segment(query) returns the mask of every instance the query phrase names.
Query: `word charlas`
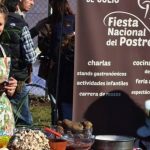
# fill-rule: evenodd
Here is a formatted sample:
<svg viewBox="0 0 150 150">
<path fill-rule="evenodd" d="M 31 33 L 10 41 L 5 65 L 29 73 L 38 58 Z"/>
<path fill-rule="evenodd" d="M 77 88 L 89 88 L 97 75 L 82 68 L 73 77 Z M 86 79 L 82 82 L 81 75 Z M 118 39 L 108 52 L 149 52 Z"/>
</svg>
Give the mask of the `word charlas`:
<svg viewBox="0 0 150 150">
<path fill-rule="evenodd" d="M 88 66 L 111 66 L 111 61 L 104 61 L 106 60 L 98 61 L 90 60 L 89 62 L 88 60 L 88 64 L 87 62 Z"/>
</svg>

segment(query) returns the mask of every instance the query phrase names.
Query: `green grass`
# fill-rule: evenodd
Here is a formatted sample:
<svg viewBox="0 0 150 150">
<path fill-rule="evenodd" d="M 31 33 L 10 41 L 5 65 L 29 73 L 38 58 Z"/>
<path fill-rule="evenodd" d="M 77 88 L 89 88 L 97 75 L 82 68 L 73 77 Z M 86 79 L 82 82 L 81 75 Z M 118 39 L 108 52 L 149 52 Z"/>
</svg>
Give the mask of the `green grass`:
<svg viewBox="0 0 150 150">
<path fill-rule="evenodd" d="M 51 110 L 50 103 L 38 103 L 35 105 L 30 106 L 31 114 L 32 112 L 33 121 L 33 125 L 40 126 L 50 126 L 51 122 Z"/>
</svg>

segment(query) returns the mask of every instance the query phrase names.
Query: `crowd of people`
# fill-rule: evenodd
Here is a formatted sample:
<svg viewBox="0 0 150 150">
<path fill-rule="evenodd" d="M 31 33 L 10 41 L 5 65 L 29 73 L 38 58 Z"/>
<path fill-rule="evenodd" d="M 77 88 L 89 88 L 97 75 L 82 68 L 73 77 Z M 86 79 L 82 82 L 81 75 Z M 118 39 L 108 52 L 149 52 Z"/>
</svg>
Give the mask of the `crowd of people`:
<svg viewBox="0 0 150 150">
<path fill-rule="evenodd" d="M 49 2 L 53 12 L 50 16 L 42 20 L 34 27 L 30 30 L 31 32 L 31 36 L 34 37 L 38 34 L 38 46 L 41 52 L 40 56 L 40 60 L 41 64 L 40 66 L 39 75 L 45 79 L 46 79 L 47 83 L 48 90 L 50 97 L 54 97 L 56 99 L 57 103 L 55 105 L 52 101 L 52 120 L 55 120 L 57 112 L 56 111 L 56 106 L 58 110 L 58 117 L 61 121 L 62 120 L 66 118 L 68 119 L 72 119 L 72 115 L 73 93 L 73 85 L 74 63 L 74 51 L 75 29 L 75 16 L 71 9 L 67 0 L 61 0 L 53 1 L 53 0 Z M 43 71 L 48 67 L 49 71 L 47 72 Z"/>
<path fill-rule="evenodd" d="M 32 118 L 31 113 L 29 109 L 29 104 L 28 91 L 26 87 L 26 83 L 28 83 L 29 73 L 30 68 L 31 64 L 35 62 L 36 60 L 36 54 L 33 41 L 30 34 L 28 26 L 24 19 L 24 12 L 28 12 L 34 3 L 34 1 L 24 0 L 21 1 L 17 0 L 5 0 L 4 4 L 7 8 L 9 12 L 7 21 L 5 27 L 5 33 L 4 31 L 1 37 L 1 42 L 4 47 L 10 52 L 11 56 L 11 64 L 10 75 L 14 77 L 18 82 L 18 85 L 15 94 L 10 100 L 13 106 L 14 113 L 15 115 L 15 119 L 16 123 L 31 125 L 32 123 Z"/>
<path fill-rule="evenodd" d="M 57 120 L 70 119 L 72 119 L 73 90 L 73 82 L 74 60 L 74 51 L 75 29 L 75 16 L 72 11 L 67 0 L 50 0 L 49 2 L 51 7 L 53 11 L 48 17 L 38 22 L 37 25 L 30 30 L 28 24 L 25 20 L 25 13 L 29 11 L 33 6 L 35 2 L 34 0 L 1 0 L 0 3 L 0 58 L 4 58 L 2 50 L 6 53 L 5 57 L 11 57 L 11 62 L 9 68 L 8 79 L 0 80 L 0 101 L 2 93 L 6 93 L 7 96 L 11 104 L 13 109 L 13 113 L 16 125 L 32 125 L 33 122 L 31 113 L 29 107 L 29 94 L 26 85 L 31 82 L 32 64 L 38 59 L 40 59 L 41 65 L 40 63 L 39 76 L 43 77 L 46 80 L 49 94 L 51 98 L 52 97 L 56 99 L 55 105 L 52 101 L 52 111 L 58 111 L 58 116 L 55 116 Z M 38 46 L 41 54 L 37 57 L 33 40 L 34 36 L 38 36 Z M 0 79 L 2 79 L 3 70 L 0 67 Z M 44 76 L 40 73 L 43 66 L 43 62 L 46 67 L 42 72 Z"/>
</svg>

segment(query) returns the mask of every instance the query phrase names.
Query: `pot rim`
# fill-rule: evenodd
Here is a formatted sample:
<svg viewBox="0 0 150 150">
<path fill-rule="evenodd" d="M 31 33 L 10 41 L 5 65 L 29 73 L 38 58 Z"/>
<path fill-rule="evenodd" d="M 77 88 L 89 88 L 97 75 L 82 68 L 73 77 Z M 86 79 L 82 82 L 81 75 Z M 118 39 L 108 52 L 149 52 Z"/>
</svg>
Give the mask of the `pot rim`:
<svg viewBox="0 0 150 150">
<path fill-rule="evenodd" d="M 104 141 L 117 142 L 115 141 L 120 142 L 124 142 L 135 141 L 135 138 L 130 136 L 115 135 L 96 135 L 95 138 L 95 140 Z"/>
</svg>

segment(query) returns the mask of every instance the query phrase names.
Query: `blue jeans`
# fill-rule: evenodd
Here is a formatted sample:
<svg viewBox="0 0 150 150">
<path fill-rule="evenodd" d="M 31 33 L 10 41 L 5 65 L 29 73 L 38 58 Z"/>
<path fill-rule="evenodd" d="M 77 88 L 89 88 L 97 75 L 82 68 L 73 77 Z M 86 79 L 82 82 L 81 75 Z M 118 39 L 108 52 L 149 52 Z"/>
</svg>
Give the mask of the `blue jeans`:
<svg viewBox="0 0 150 150">
<path fill-rule="evenodd" d="M 60 107 L 60 110 L 58 110 L 59 114 L 59 119 L 64 120 L 62 119 L 67 119 L 72 120 L 72 105 L 73 104 L 69 103 L 62 102 L 60 105 L 61 109 Z M 59 109 L 59 108 L 58 107 L 58 109 Z"/>
<path fill-rule="evenodd" d="M 15 96 L 11 99 L 10 100 L 11 104 L 12 103 L 14 114 L 16 125 L 31 125 L 32 123 L 32 117 L 29 107 L 29 99 L 28 95 L 29 91 L 27 89 L 25 84 L 24 84 L 21 91 L 15 94 Z"/>
</svg>

